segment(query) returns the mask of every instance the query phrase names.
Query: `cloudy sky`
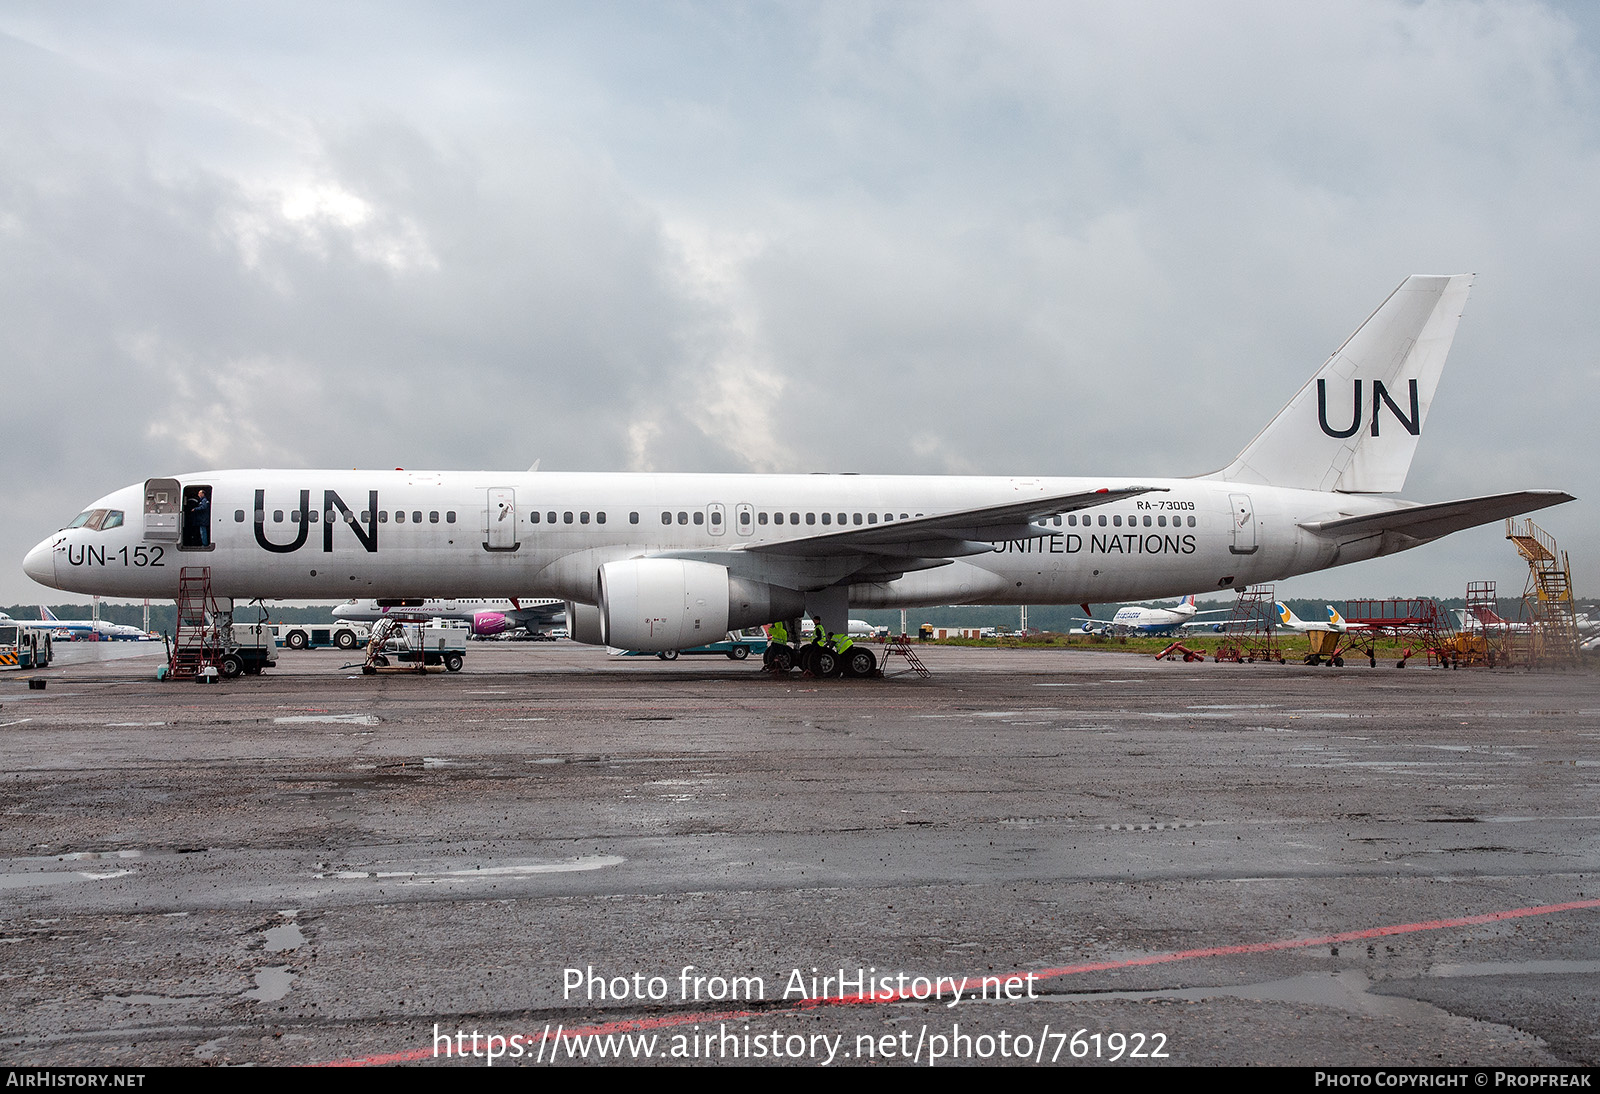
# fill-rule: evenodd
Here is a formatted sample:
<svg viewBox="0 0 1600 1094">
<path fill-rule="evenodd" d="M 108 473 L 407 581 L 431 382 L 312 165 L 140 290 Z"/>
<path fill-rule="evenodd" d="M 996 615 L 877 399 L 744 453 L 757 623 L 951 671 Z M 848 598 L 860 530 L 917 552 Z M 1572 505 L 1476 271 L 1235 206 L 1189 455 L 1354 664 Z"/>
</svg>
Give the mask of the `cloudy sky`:
<svg viewBox="0 0 1600 1094">
<path fill-rule="evenodd" d="M 1588 6 L 1512 3 L 851 3 L 0 4 L 0 419 L 10 455 L 0 491 L 0 602 L 60 599 L 20 573 L 24 551 L 104 492 L 148 476 L 235 465 L 613 470 L 1165 475 L 1203 473 L 1225 464 L 1404 277 L 1414 272 L 1479 274 L 1404 495 L 1424 502 L 1534 486 L 1568 489 L 1582 500 L 1538 517 L 1573 554 L 1579 594 L 1594 594 L 1600 574 L 1594 428 L 1600 407 L 1600 19 Z M 1399 556 L 1280 585 L 1291 596 L 1459 595 L 1473 578 L 1519 593 L 1525 573 L 1494 527 Z"/>
</svg>

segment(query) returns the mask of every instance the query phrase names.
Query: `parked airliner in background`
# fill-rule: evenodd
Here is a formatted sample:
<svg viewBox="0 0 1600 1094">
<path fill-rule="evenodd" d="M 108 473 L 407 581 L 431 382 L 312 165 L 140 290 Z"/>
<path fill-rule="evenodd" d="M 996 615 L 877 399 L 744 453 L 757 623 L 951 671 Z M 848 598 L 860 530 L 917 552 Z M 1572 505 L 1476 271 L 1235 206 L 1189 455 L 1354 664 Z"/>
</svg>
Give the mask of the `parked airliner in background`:
<svg viewBox="0 0 1600 1094">
<path fill-rule="evenodd" d="M 386 617 L 407 621 L 426 621 L 438 618 L 468 622 L 472 633 L 480 637 L 487 637 L 522 628 L 534 634 L 564 618 L 565 601 L 552 599 L 474 598 L 412 599 L 352 599 L 334 608 L 331 615 L 342 622 L 375 622 Z"/>
<path fill-rule="evenodd" d="M 1343 633 L 1353 628 L 1331 604 L 1326 606 L 1326 619 L 1320 622 L 1310 622 L 1299 619 L 1283 602 L 1275 602 L 1279 618 L 1277 628 L 1297 633 L 1305 633 L 1311 631 L 1328 631 Z"/>
<path fill-rule="evenodd" d="M 91 619 L 69 620 L 58 619 L 47 607 L 39 606 L 40 623 L 25 622 L 28 626 L 50 631 L 56 640 L 103 640 L 142 641 L 154 640 L 155 636 L 137 627 L 112 623 L 108 621 Z"/>
<path fill-rule="evenodd" d="M 1454 610 L 1458 629 L 1468 632 L 1477 632 L 1492 628 L 1515 633 L 1528 633 L 1532 628 L 1528 622 L 1508 620 L 1502 617 L 1492 609 L 1481 605 L 1477 605 L 1464 609 Z"/>
<path fill-rule="evenodd" d="M 1115 633 L 1154 635 L 1167 635 L 1186 628 L 1211 627 L 1220 630 L 1222 623 L 1199 623 L 1197 616 L 1231 613 L 1232 608 L 1198 611 L 1195 595 L 1188 595 L 1171 608 L 1136 605 L 1121 607 L 1109 622 L 1082 618 L 1082 632 L 1086 634 L 1100 633 L 1104 634 Z"/>
<path fill-rule="evenodd" d="M 1407 278 L 1226 468 L 1194 479 L 1088 478 L 261 470 L 206 471 L 144 480 L 108 494 L 25 556 L 24 571 L 51 588 L 134 597 L 174 597 L 181 569 L 208 567 L 213 595 L 229 598 L 289 598 L 501 596 L 512 589 L 565 600 L 571 637 L 643 652 L 699 646 L 740 628 L 812 614 L 834 633 L 846 629 L 849 609 L 956 604 L 1082 604 L 1154 599 L 1270 581 L 1407 550 L 1455 531 L 1573 500 L 1559 491 L 1525 491 L 1428 504 L 1376 496 L 1402 488 L 1469 290 L 1470 275 Z"/>
</svg>

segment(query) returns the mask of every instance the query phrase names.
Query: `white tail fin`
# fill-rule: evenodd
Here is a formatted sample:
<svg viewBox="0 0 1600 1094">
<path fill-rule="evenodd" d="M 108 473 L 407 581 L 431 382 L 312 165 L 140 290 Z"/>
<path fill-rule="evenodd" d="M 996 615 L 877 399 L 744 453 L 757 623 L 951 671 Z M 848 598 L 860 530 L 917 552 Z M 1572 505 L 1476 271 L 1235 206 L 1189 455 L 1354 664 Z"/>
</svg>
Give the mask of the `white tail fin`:
<svg viewBox="0 0 1600 1094">
<path fill-rule="evenodd" d="M 1345 343 L 1229 466 L 1209 477 L 1226 481 L 1339 492 L 1380 493 L 1401 490 L 1472 281 L 1472 275 L 1416 275 L 1409 277 Z"/>
</svg>

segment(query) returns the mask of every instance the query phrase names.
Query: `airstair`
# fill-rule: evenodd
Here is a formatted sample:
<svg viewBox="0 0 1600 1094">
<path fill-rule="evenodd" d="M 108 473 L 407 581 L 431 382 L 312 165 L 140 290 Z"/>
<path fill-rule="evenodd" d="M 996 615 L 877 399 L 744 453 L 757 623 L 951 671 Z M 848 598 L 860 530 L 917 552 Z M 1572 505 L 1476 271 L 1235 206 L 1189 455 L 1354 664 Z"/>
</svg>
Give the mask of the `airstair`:
<svg viewBox="0 0 1600 1094">
<path fill-rule="evenodd" d="M 1574 665 L 1579 661 L 1579 642 L 1567 552 L 1559 549 L 1552 536 L 1527 519 L 1507 518 L 1506 535 L 1529 565 L 1529 574 L 1523 595 L 1532 626 L 1529 663 L 1532 667 Z"/>
<path fill-rule="evenodd" d="M 1276 635 L 1275 586 L 1268 584 L 1250 586 L 1240 590 L 1231 614 L 1223 627 L 1225 636 L 1216 649 L 1214 660 L 1218 662 L 1284 662 L 1283 648 Z"/>
<path fill-rule="evenodd" d="M 196 678 L 204 668 L 214 667 L 224 648 L 226 637 L 219 621 L 221 613 L 211 591 L 211 571 L 209 567 L 183 567 L 180 572 L 176 627 L 168 664 L 169 676 L 173 678 Z"/>
<path fill-rule="evenodd" d="M 890 636 L 885 639 L 885 651 L 881 661 L 880 672 L 883 676 L 900 675 L 910 672 L 917 674 L 921 678 L 931 677 L 931 672 L 920 659 L 911 645 L 906 635 L 902 634 L 897 636 Z M 897 654 L 904 658 L 908 667 L 892 674 L 888 670 L 890 658 Z"/>
</svg>

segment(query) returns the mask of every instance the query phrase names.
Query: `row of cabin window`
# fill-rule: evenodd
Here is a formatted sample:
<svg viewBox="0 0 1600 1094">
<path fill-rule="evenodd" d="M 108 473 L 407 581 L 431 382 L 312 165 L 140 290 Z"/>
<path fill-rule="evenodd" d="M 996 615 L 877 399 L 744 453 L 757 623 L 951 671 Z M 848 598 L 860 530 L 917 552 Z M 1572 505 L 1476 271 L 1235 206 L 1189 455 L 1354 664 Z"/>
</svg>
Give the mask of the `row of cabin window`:
<svg viewBox="0 0 1600 1094">
<path fill-rule="evenodd" d="M 675 521 L 673 511 L 661 511 L 662 525 L 704 525 L 707 516 L 701 511 L 677 511 Z M 1093 525 L 1123 527 L 1124 521 L 1122 515 L 1085 514 L 1082 521 L 1083 527 Z M 879 514 L 841 513 L 836 515 L 838 525 L 879 524 Z M 589 525 L 592 514 L 587 511 L 559 513 L 559 523 Z M 1143 527 L 1168 527 L 1168 518 L 1164 515 L 1153 516 L 1143 515 Z M 709 516 L 712 527 L 721 527 L 723 513 L 714 510 Z M 773 525 L 785 525 L 785 513 L 775 512 L 770 515 Z M 546 523 L 558 524 L 558 512 L 550 511 L 543 514 Z M 835 514 L 825 512 L 820 515 L 820 524 L 834 524 Z M 800 525 L 801 513 L 792 512 L 787 515 L 788 524 Z M 1065 526 L 1079 526 L 1078 514 L 1065 516 Z M 394 514 L 395 523 L 407 523 L 407 512 L 397 510 Z M 804 515 L 805 525 L 817 525 L 817 514 L 809 512 Z M 456 511 L 445 511 L 444 523 L 455 524 L 457 517 Z M 273 523 L 283 523 L 285 510 L 273 510 Z M 441 515 L 438 510 L 427 513 L 428 522 L 438 524 Z M 756 515 L 757 524 L 768 525 L 769 514 L 764 511 Z M 741 526 L 748 526 L 751 513 L 742 510 L 739 514 Z M 423 522 L 423 511 L 411 511 L 410 522 Z M 606 512 L 593 513 L 594 523 L 606 524 Z M 331 522 L 339 519 L 338 510 L 326 510 L 325 518 Z M 293 523 L 301 521 L 300 511 L 288 511 L 288 520 Z M 541 513 L 533 511 L 528 518 L 531 524 L 541 523 Z M 246 511 L 237 509 L 234 520 L 239 523 L 246 521 Z M 320 518 L 317 510 L 306 513 L 307 521 L 314 523 Z M 1171 522 L 1172 527 L 1183 527 L 1184 517 L 1174 516 Z M 1127 527 L 1139 526 L 1139 516 L 1128 516 Z M 379 511 L 378 523 L 388 523 L 389 511 Z M 359 518 L 362 523 L 369 523 L 370 511 L 362 511 Z M 631 524 L 639 524 L 639 514 L 631 511 L 629 518 Z M 1063 516 L 1051 518 L 1055 527 L 1063 526 Z M 1187 517 L 1187 527 L 1196 527 L 1196 518 L 1192 515 Z M 893 513 L 883 513 L 882 522 L 887 523 L 894 519 Z M 256 511 L 257 521 L 265 521 L 265 511 Z M 910 514 L 902 513 L 899 519 L 908 519 Z"/>
<path fill-rule="evenodd" d="M 331 509 L 322 514 L 317 511 L 309 511 L 304 515 L 307 523 L 317 523 L 322 516 L 331 523 L 341 518 L 338 510 Z M 274 523 L 283 523 L 286 515 L 284 510 L 273 510 L 271 518 Z M 409 518 L 412 523 L 423 523 L 424 515 L 423 511 L 412 511 Z M 438 524 L 441 518 L 440 511 L 431 511 L 427 513 L 427 522 Z M 300 523 L 301 511 L 295 510 L 287 513 L 287 519 L 292 523 Z M 454 524 L 457 519 L 456 511 L 446 511 L 443 515 L 445 523 Z M 396 510 L 394 514 L 395 523 L 407 523 L 407 512 Z M 235 522 L 245 523 L 247 513 L 243 510 L 235 510 Z M 391 517 L 388 511 L 378 511 L 378 523 L 387 523 Z M 362 511 L 359 515 L 359 523 L 370 523 L 371 511 Z M 255 519 L 262 522 L 266 521 L 266 512 L 258 509 L 255 513 Z"/>
<path fill-rule="evenodd" d="M 835 517 L 840 526 L 852 523 L 856 525 L 876 525 L 881 521 L 878 513 L 859 513 L 849 514 L 842 512 L 835 514 L 825 512 L 820 515 L 820 524 L 827 525 L 834 523 Z M 785 513 L 775 512 L 770 515 L 772 525 L 785 525 Z M 787 515 L 788 524 L 797 525 L 801 523 L 801 513 L 792 512 Z M 766 511 L 756 515 L 756 522 L 764 527 L 769 521 L 769 515 Z M 804 517 L 804 524 L 815 525 L 817 521 L 817 514 L 807 512 Z M 893 513 L 883 513 L 881 519 L 885 523 L 892 522 L 895 518 Z M 741 511 L 741 524 L 748 525 L 751 514 Z M 909 514 L 901 513 L 899 520 L 909 519 Z"/>
<path fill-rule="evenodd" d="M 1085 514 L 1081 522 L 1082 526 L 1089 527 L 1097 521 L 1099 527 L 1107 527 L 1109 518 L 1104 514 Z M 1168 518 L 1164 515 L 1155 516 L 1143 515 L 1142 523 L 1144 527 L 1169 527 Z M 1109 519 L 1110 526 L 1120 527 L 1125 524 L 1122 515 L 1112 514 Z M 1069 526 L 1078 526 L 1080 522 L 1077 514 L 1067 514 L 1065 523 Z M 1171 527 L 1184 527 L 1184 517 L 1174 515 L 1171 519 Z M 1125 523 L 1130 527 L 1137 527 L 1140 523 L 1140 516 L 1130 515 Z M 1187 527 L 1196 527 L 1196 517 L 1190 514 L 1187 518 Z M 1053 518 L 1054 526 L 1062 526 L 1064 520 L 1060 515 Z"/>
</svg>

